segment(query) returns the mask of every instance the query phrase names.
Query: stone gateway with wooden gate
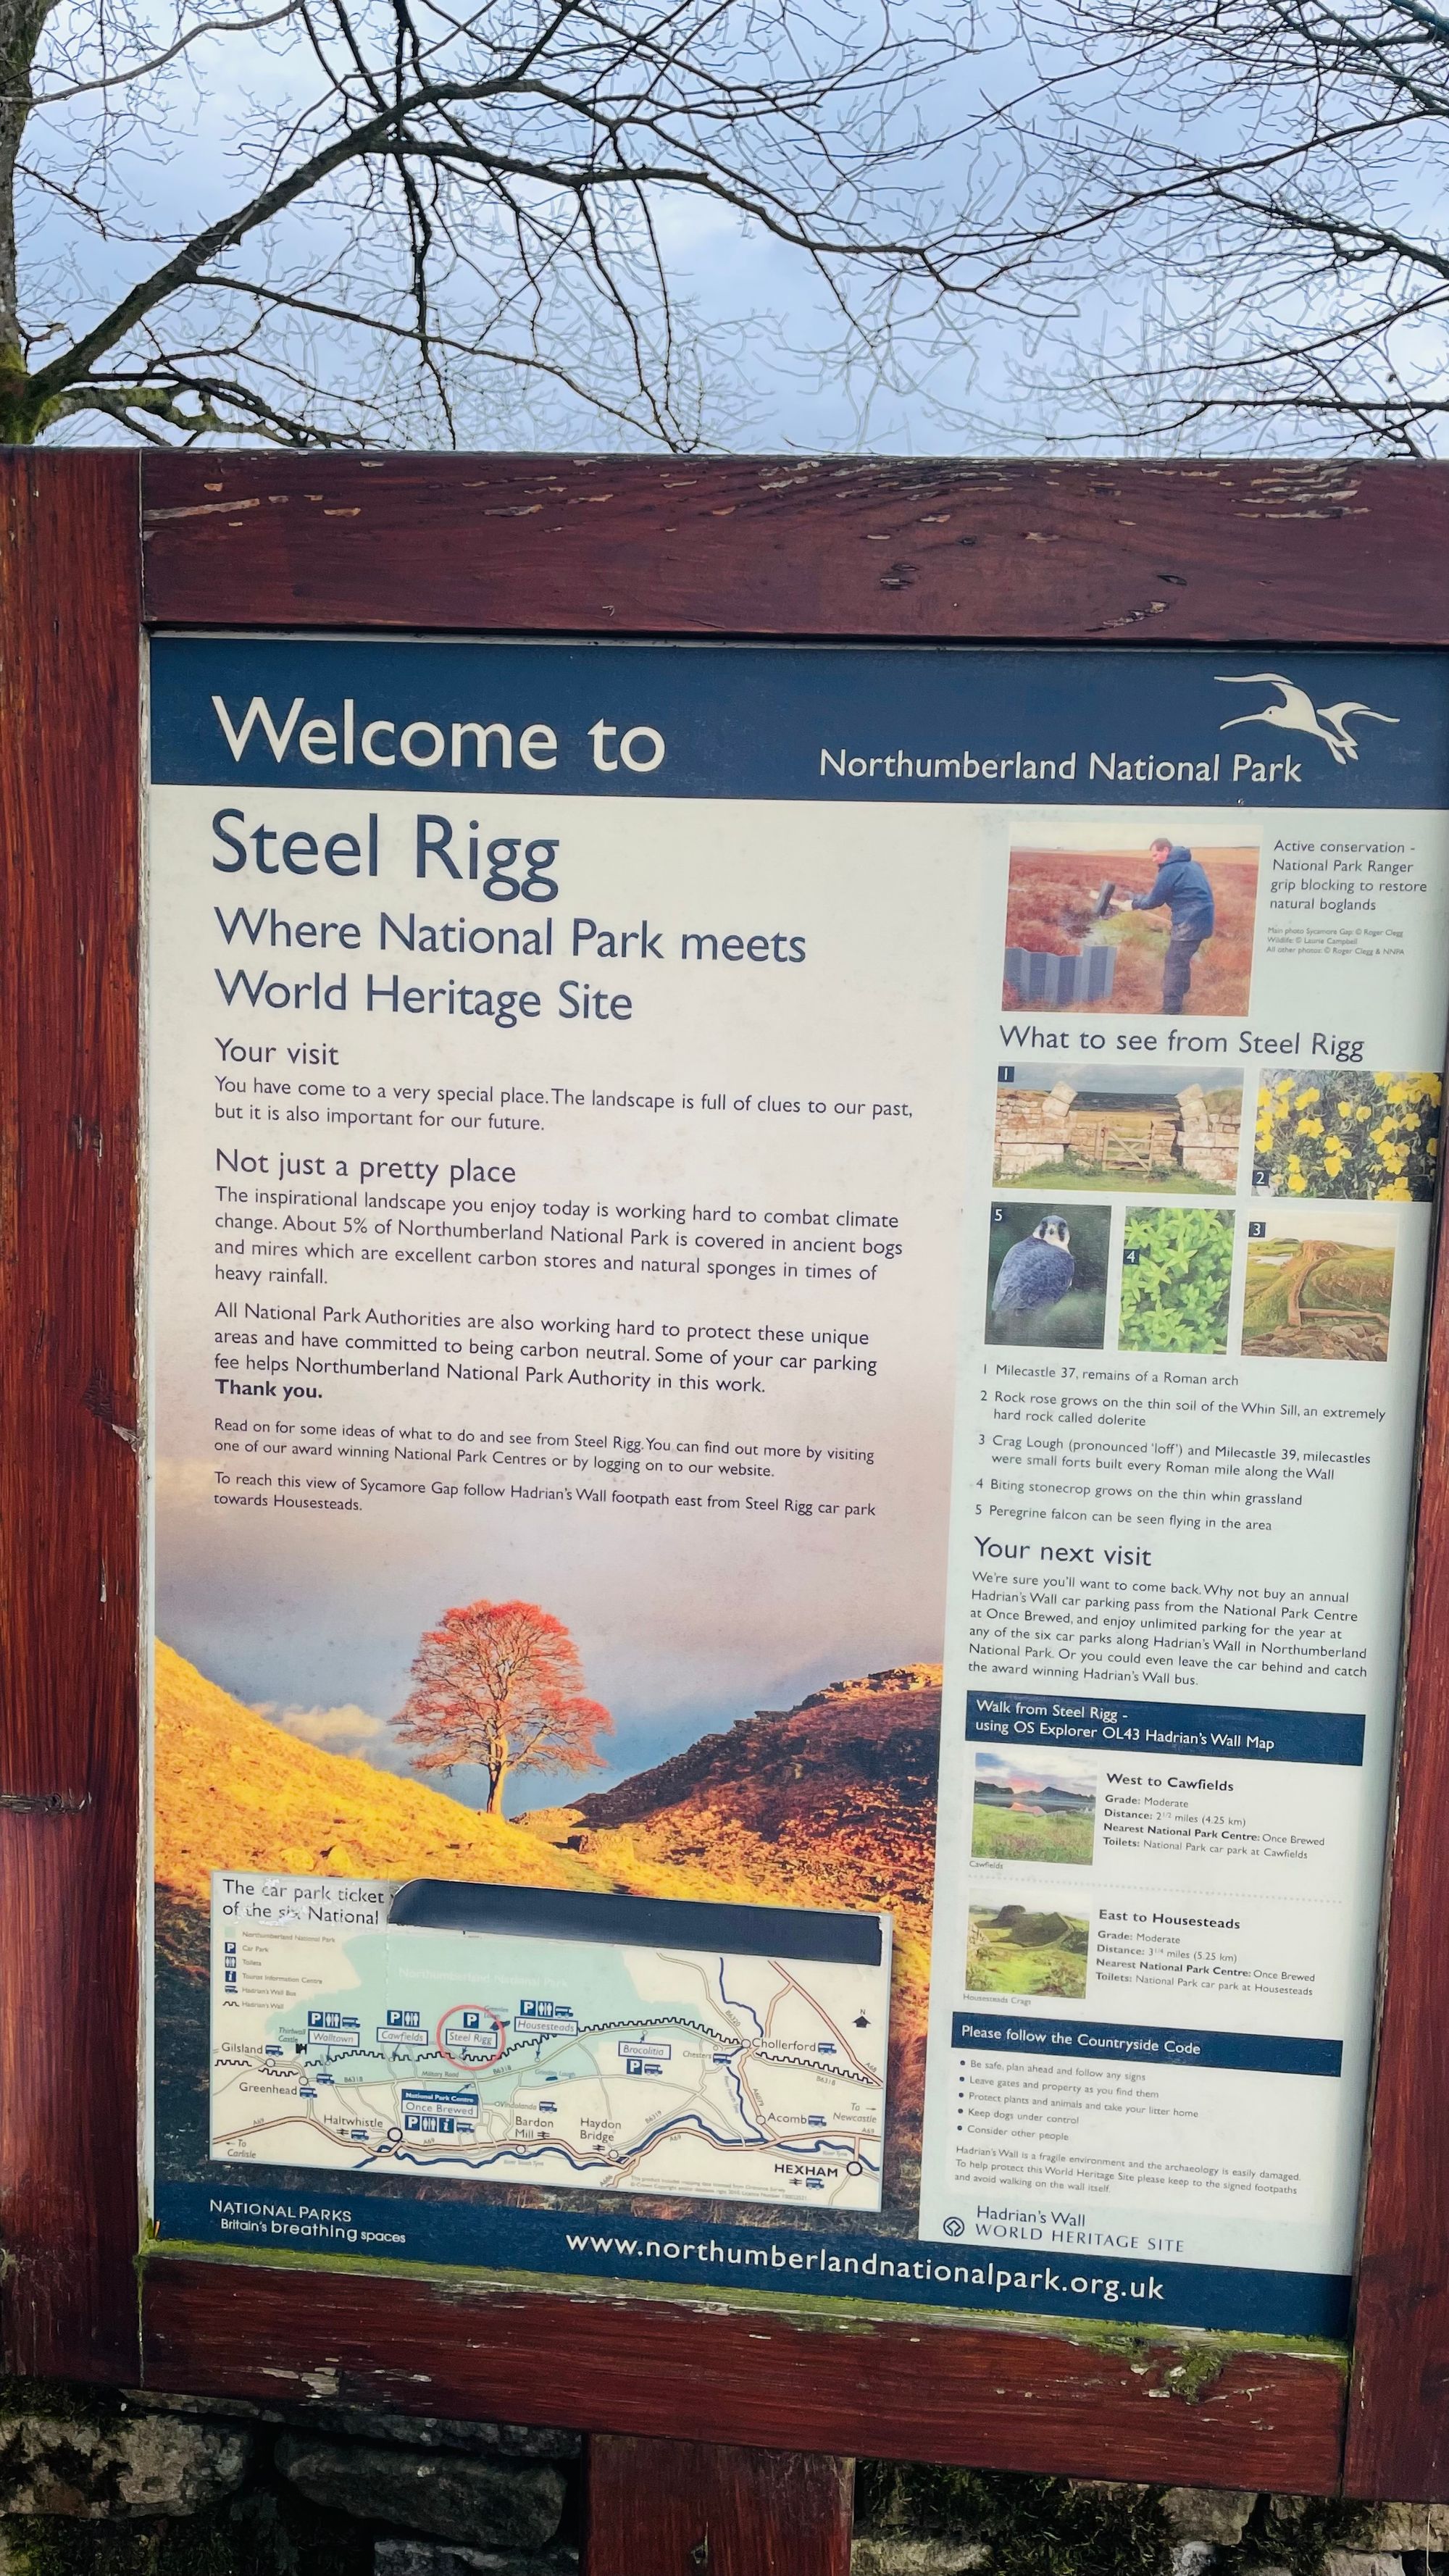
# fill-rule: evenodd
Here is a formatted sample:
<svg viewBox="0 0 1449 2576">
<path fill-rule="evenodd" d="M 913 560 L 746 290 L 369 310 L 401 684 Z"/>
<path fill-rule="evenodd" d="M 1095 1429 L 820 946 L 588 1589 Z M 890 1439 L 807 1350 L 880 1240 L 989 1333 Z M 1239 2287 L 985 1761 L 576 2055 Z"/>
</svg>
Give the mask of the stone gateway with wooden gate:
<svg viewBox="0 0 1449 2576">
<path fill-rule="evenodd" d="M 1080 1089 L 1064 1076 L 1047 1090 L 1000 1086 L 997 1098 L 996 1178 L 1003 1184 L 1058 1164 L 1148 1180 L 1153 1174 L 1176 1170 L 1217 1187 L 1232 1187 L 1237 1166 L 1241 1102 L 1239 1090 L 1210 1092 L 1196 1082 L 1154 1097 L 1102 1089 Z"/>
</svg>

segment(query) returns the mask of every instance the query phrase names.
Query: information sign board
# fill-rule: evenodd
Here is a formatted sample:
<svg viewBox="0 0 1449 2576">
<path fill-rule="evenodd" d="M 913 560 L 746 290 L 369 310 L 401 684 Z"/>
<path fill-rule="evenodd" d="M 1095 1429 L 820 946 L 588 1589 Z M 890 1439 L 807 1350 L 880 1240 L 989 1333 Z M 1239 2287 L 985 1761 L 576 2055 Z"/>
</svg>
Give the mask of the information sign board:
<svg viewBox="0 0 1449 2576">
<path fill-rule="evenodd" d="M 648 2486 L 665 2555 L 729 2525 L 752 2566 L 785 2528 L 794 2565 L 844 2565 L 850 2452 L 1079 2475 L 1414 2498 L 1449 2492 L 1449 2128 L 1440 1933 L 1449 1897 L 1449 1364 L 1437 1172 L 1444 1036 L 1449 487 L 1442 470 L 72 453 L 0 457 L 0 1403 L 6 1714 L 0 1733 L 0 2350 L 10 2373 L 576 2427 L 591 2435 L 588 2576 L 638 2563 L 625 2502 Z"/>
<path fill-rule="evenodd" d="M 1393 652 L 1159 652 L 220 636 L 153 643 L 150 856 L 151 1336 L 155 1371 L 158 2014 L 153 2202 L 159 2240 L 865 2303 L 1337 2337 L 1347 2326 L 1449 989 L 1449 738 L 1441 662 Z"/>
</svg>

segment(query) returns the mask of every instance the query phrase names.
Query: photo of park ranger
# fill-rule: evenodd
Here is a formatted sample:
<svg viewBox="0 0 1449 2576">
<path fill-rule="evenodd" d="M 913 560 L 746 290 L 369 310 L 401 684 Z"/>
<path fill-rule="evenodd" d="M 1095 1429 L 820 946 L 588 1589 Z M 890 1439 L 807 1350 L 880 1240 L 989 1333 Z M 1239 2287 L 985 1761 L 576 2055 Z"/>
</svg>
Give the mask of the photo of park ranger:
<svg viewBox="0 0 1449 2576">
<path fill-rule="evenodd" d="M 1151 911 L 1168 908 L 1171 928 L 1163 963 L 1161 1009 L 1164 1016 L 1182 1013 L 1191 982 L 1193 962 L 1203 944 L 1212 937 L 1215 926 L 1215 901 L 1211 880 L 1190 849 L 1163 836 L 1151 842 L 1149 854 L 1158 869 L 1153 884 L 1145 892 L 1113 898 L 1112 910 Z"/>
<path fill-rule="evenodd" d="M 1261 854 L 1255 832 L 1229 840 L 1212 816 L 1160 808 L 1045 816 L 1012 841 L 1003 955 L 1002 1011 L 1052 1011 L 1150 1017 L 1243 1017 L 1249 1009 Z"/>
</svg>

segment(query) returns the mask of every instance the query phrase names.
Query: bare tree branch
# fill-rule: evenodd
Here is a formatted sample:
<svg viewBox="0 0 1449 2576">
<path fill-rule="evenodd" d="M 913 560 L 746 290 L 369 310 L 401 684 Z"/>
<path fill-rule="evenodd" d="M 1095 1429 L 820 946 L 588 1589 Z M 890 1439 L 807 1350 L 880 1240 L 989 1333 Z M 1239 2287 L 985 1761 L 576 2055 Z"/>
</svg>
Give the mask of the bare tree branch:
<svg viewBox="0 0 1449 2576">
<path fill-rule="evenodd" d="M 293 16 L 297 0 L 283 0 L 282 7 L 250 19 L 202 21 L 187 28 L 168 46 L 148 60 L 94 79 L 35 94 L 29 103 L 33 108 L 50 108 L 116 88 L 118 84 L 143 81 L 169 66 L 194 44 L 218 36 L 251 35 Z"/>
<path fill-rule="evenodd" d="M 700 441 L 708 350 L 721 362 L 735 326 L 704 330 L 681 288 L 675 209 L 690 203 L 805 262 L 857 357 L 880 358 L 897 329 L 974 290 L 970 229 L 949 165 L 969 118 L 952 126 L 950 74 L 968 60 L 972 28 L 896 19 L 887 0 L 479 0 L 286 0 L 278 10 L 208 19 L 185 0 L 0 0 L 0 225 L 0 436 L 24 441 L 96 413 L 150 439 L 264 435 L 306 443 L 417 433 L 419 409 L 447 442 L 507 373 L 672 447 Z M 173 154 L 179 81 L 200 97 L 238 47 L 250 84 L 193 219 L 146 223 L 138 181 Z M 42 247 L 70 214 L 106 245 L 106 262 L 87 272 L 67 249 L 20 277 L 16 203 Z M 212 373 L 175 371 L 181 343 L 233 357 Z"/>
<path fill-rule="evenodd" d="M 1019 397 L 1058 409 L 1066 442 L 1079 447 L 1092 429 L 1115 445 L 1173 445 L 1234 429 L 1418 454 L 1433 446 L 1446 409 L 1449 255 L 1441 172 L 1449 125 L 1449 17 L 1423 0 L 1212 0 L 1189 12 L 1172 0 L 1014 0 L 1017 37 L 1035 75 L 998 114 L 1017 150 L 1035 157 L 1031 185 L 995 223 L 996 279 L 1023 301 L 1029 285 L 1047 319 L 1014 377 Z"/>
</svg>

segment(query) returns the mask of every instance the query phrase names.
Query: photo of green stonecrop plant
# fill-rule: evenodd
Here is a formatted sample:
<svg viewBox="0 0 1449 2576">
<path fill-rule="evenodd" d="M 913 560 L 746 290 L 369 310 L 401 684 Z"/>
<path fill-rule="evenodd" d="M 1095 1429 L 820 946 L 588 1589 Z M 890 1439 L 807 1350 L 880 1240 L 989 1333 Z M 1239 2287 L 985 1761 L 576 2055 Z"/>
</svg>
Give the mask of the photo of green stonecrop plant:
<svg viewBox="0 0 1449 2576">
<path fill-rule="evenodd" d="M 1119 1347 L 1125 1350 L 1217 1354 L 1227 1351 L 1235 1221 L 1231 1211 L 1176 1205 L 1131 1208 L 1126 1212 L 1119 1314 Z"/>
<path fill-rule="evenodd" d="M 1443 1078 L 1436 1072 L 1408 1073 L 1350 1071 L 1284 1074 L 1260 1083 L 1255 1123 L 1253 1181 L 1254 1195 L 1389 1201 L 1428 1201 L 1434 1193 Z"/>
</svg>

